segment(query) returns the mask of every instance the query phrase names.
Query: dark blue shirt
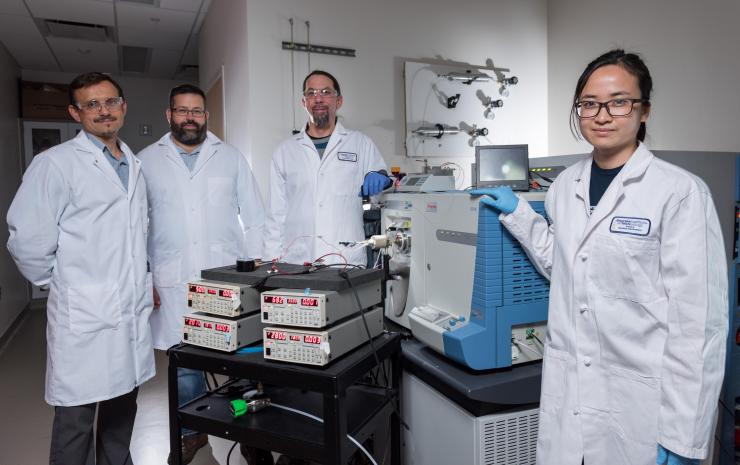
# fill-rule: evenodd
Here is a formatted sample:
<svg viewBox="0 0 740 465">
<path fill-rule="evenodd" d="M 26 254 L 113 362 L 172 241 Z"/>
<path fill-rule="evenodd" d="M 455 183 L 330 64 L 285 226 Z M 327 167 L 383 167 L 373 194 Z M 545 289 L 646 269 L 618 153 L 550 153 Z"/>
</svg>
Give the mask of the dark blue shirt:
<svg viewBox="0 0 740 465">
<path fill-rule="evenodd" d="M 589 190 L 590 205 L 593 209 L 598 203 L 606 191 L 613 180 L 621 170 L 624 165 L 615 168 L 607 169 L 602 169 L 593 160 L 591 168 L 591 176 Z"/>
</svg>

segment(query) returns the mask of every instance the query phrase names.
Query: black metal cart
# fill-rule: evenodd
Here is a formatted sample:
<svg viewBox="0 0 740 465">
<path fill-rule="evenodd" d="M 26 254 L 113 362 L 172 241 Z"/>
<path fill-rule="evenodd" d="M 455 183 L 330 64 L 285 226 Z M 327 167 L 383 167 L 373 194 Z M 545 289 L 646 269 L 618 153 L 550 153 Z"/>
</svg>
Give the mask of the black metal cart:
<svg viewBox="0 0 740 465">
<path fill-rule="evenodd" d="M 169 359 L 168 372 L 171 458 L 174 465 L 181 465 L 181 428 L 187 428 L 246 444 L 329 465 L 344 465 L 356 448 L 346 436 L 350 435 L 362 444 L 383 421 L 390 422 L 391 464 L 400 465 L 400 422 L 395 409 L 399 394 L 401 345 L 399 334 L 385 333 L 373 340 L 380 362 L 390 361 L 390 385 L 386 387 L 357 383 L 377 365 L 370 344 L 366 344 L 325 367 L 316 367 L 265 360 L 261 353 L 231 354 L 185 345 L 175 346 L 168 351 Z M 232 417 L 229 411 L 230 397 L 211 392 L 178 408 L 177 367 L 191 368 L 238 378 L 258 380 L 268 386 L 267 393 L 273 402 L 304 411 L 323 419 L 322 423 L 296 413 L 272 407 L 236 418 Z"/>
</svg>

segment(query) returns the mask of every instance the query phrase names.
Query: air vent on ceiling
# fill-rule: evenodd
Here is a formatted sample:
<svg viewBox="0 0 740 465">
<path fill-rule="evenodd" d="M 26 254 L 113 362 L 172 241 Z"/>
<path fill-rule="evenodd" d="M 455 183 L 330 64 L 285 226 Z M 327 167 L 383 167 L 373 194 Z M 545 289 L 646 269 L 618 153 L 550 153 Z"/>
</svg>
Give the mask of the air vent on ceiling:
<svg viewBox="0 0 740 465">
<path fill-rule="evenodd" d="M 159 6 L 159 1 L 157 0 L 119 0 L 119 2 L 128 3 L 134 3 L 145 4 L 155 6 Z"/>
<path fill-rule="evenodd" d="M 100 25 L 67 21 L 46 19 L 45 23 L 51 35 L 55 37 L 67 38 L 102 42 L 107 41 L 108 37 L 106 27 Z"/>
<path fill-rule="evenodd" d="M 143 73 L 147 71 L 148 58 L 150 49 L 145 47 L 121 46 L 121 52 L 122 60 L 121 64 L 123 72 L 134 72 Z"/>
</svg>

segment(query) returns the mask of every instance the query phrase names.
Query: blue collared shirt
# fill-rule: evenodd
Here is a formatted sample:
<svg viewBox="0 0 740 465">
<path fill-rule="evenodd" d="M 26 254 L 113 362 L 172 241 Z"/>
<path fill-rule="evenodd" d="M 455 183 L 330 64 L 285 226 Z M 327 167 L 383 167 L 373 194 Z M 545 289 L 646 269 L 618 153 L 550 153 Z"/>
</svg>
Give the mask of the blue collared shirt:
<svg viewBox="0 0 740 465">
<path fill-rule="evenodd" d="M 185 164 L 191 173 L 197 161 L 197 159 L 202 147 L 202 144 L 198 145 L 192 152 L 188 152 L 173 142 L 173 144 L 176 149 L 181 156 Z"/>
<path fill-rule="evenodd" d="M 105 144 L 96 137 L 86 132 L 84 133 L 93 144 L 102 151 L 118 176 L 124 188 L 128 191 L 129 171 L 129 165 L 127 155 L 122 151 L 120 160 L 115 158 L 115 157 Z"/>
</svg>

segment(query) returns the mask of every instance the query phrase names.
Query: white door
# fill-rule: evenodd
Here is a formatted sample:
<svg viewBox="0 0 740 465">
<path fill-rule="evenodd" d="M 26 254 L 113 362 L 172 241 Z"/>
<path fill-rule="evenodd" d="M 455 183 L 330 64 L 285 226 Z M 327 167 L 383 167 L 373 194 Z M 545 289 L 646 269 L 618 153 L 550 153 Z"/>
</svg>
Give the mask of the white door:
<svg viewBox="0 0 740 465">
<path fill-rule="evenodd" d="M 34 156 L 46 150 L 67 140 L 74 138 L 82 128 L 80 124 L 72 122 L 53 122 L 23 121 L 24 145 L 24 172 L 30 164 Z M 39 299 L 48 297 L 48 287 L 40 288 L 31 284 L 31 299 Z"/>
</svg>

